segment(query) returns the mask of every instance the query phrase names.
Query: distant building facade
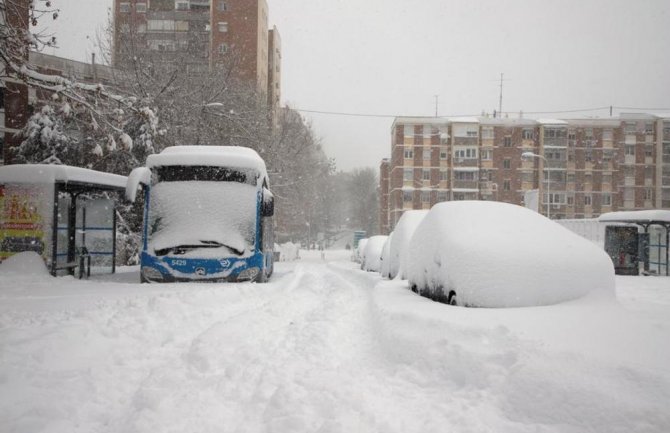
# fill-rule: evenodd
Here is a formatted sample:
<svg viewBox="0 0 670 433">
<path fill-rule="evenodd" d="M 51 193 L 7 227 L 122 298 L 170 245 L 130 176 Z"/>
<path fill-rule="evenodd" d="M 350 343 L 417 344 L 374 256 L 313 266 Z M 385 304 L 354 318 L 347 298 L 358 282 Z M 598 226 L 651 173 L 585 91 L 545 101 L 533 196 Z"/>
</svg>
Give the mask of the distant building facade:
<svg viewBox="0 0 670 433">
<path fill-rule="evenodd" d="M 670 209 L 670 118 L 644 114 L 623 114 L 618 118 L 579 120 L 544 119 L 456 118 L 451 119 L 399 117 L 392 123 L 391 159 L 383 162 L 380 168 L 380 226 L 385 233 L 391 232 L 404 211 L 410 209 L 428 209 L 438 202 L 454 200 L 491 200 L 524 205 L 524 194 L 531 190 L 539 190 L 539 211 L 555 219 L 596 217 L 602 213 L 619 210 Z M 537 155 L 522 157 L 523 153 Z"/>
<path fill-rule="evenodd" d="M 268 31 L 268 6 L 265 0 L 114 0 L 114 44 L 112 64 L 117 66 L 142 53 L 160 61 L 175 61 L 191 73 L 205 73 L 215 68 L 229 68 L 233 77 L 245 83 L 253 85 L 259 94 L 269 98 L 269 84 L 279 83 L 281 48 L 276 28 Z"/>
</svg>

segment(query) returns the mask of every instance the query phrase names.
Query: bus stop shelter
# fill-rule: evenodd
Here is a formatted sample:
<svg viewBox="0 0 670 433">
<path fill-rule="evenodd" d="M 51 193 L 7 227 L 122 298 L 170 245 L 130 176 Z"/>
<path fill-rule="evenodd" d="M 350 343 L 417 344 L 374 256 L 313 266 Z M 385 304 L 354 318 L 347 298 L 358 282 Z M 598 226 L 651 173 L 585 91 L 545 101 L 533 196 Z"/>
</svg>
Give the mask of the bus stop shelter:
<svg viewBox="0 0 670 433">
<path fill-rule="evenodd" d="M 624 211 L 605 213 L 598 218 L 599 222 L 606 223 L 635 224 L 642 232 L 638 238 L 637 246 L 639 261 L 644 263 L 644 269 L 645 273 L 649 273 L 650 269 L 650 265 L 654 265 L 656 273 L 660 275 L 670 275 L 670 256 L 669 252 L 670 242 L 670 211 L 666 210 L 644 210 L 640 211 Z M 607 238 L 605 248 L 608 249 Z M 608 251 L 612 257 L 613 251 Z"/>
<path fill-rule="evenodd" d="M 0 167 L 0 261 L 18 252 L 33 251 L 42 256 L 52 275 L 74 275 L 77 270 L 80 277 L 90 274 L 92 268 L 98 271 L 115 272 L 116 246 L 116 204 L 125 191 L 127 177 L 76 167 L 59 165 L 27 164 Z"/>
</svg>

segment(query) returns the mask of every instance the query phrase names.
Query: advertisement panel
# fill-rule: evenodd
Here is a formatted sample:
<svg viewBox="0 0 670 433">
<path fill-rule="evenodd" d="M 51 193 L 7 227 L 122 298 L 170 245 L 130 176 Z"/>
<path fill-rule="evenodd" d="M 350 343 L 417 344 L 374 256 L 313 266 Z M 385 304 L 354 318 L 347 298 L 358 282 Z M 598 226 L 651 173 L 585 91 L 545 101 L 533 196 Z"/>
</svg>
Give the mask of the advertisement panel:
<svg viewBox="0 0 670 433">
<path fill-rule="evenodd" d="M 51 230 L 50 223 L 53 198 L 53 186 L 45 185 L 5 184 L 0 186 L 0 261 L 18 252 L 33 251 L 48 259 L 49 253 L 49 237 Z"/>
</svg>

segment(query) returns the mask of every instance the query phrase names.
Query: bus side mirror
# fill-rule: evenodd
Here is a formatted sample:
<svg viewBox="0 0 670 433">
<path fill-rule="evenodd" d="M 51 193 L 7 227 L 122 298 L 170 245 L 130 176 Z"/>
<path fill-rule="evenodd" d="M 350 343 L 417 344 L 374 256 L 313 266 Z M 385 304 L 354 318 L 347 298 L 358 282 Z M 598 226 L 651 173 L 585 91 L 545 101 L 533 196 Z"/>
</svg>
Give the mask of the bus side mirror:
<svg viewBox="0 0 670 433">
<path fill-rule="evenodd" d="M 140 167 L 133 169 L 128 177 L 125 194 L 127 199 L 131 202 L 135 202 L 137 191 L 140 185 L 149 186 L 151 179 L 151 172 L 149 168 L 145 167 Z"/>
<path fill-rule="evenodd" d="M 264 189 L 263 194 L 262 208 L 261 213 L 263 217 L 270 217 L 274 215 L 274 198 L 272 194 L 266 189 Z"/>
</svg>

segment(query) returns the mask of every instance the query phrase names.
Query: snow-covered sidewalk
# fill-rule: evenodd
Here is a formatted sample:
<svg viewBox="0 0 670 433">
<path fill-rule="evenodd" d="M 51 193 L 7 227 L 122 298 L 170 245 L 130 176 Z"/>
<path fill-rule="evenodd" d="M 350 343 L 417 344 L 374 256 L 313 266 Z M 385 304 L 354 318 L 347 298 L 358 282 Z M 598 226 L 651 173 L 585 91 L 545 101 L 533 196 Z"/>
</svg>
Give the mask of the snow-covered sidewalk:
<svg viewBox="0 0 670 433">
<path fill-rule="evenodd" d="M 136 271 L 96 280 L 0 278 L 0 431 L 15 432 L 538 432 L 669 432 L 670 366 L 670 278 L 618 278 L 618 303 L 595 297 L 549 307 L 510 309 L 468 309 L 438 304 L 409 292 L 404 281 L 385 281 L 347 261 L 350 253 L 326 252 L 329 263 L 303 251 L 303 261 L 279 264 L 270 284 L 202 284 L 138 285 Z"/>
</svg>

